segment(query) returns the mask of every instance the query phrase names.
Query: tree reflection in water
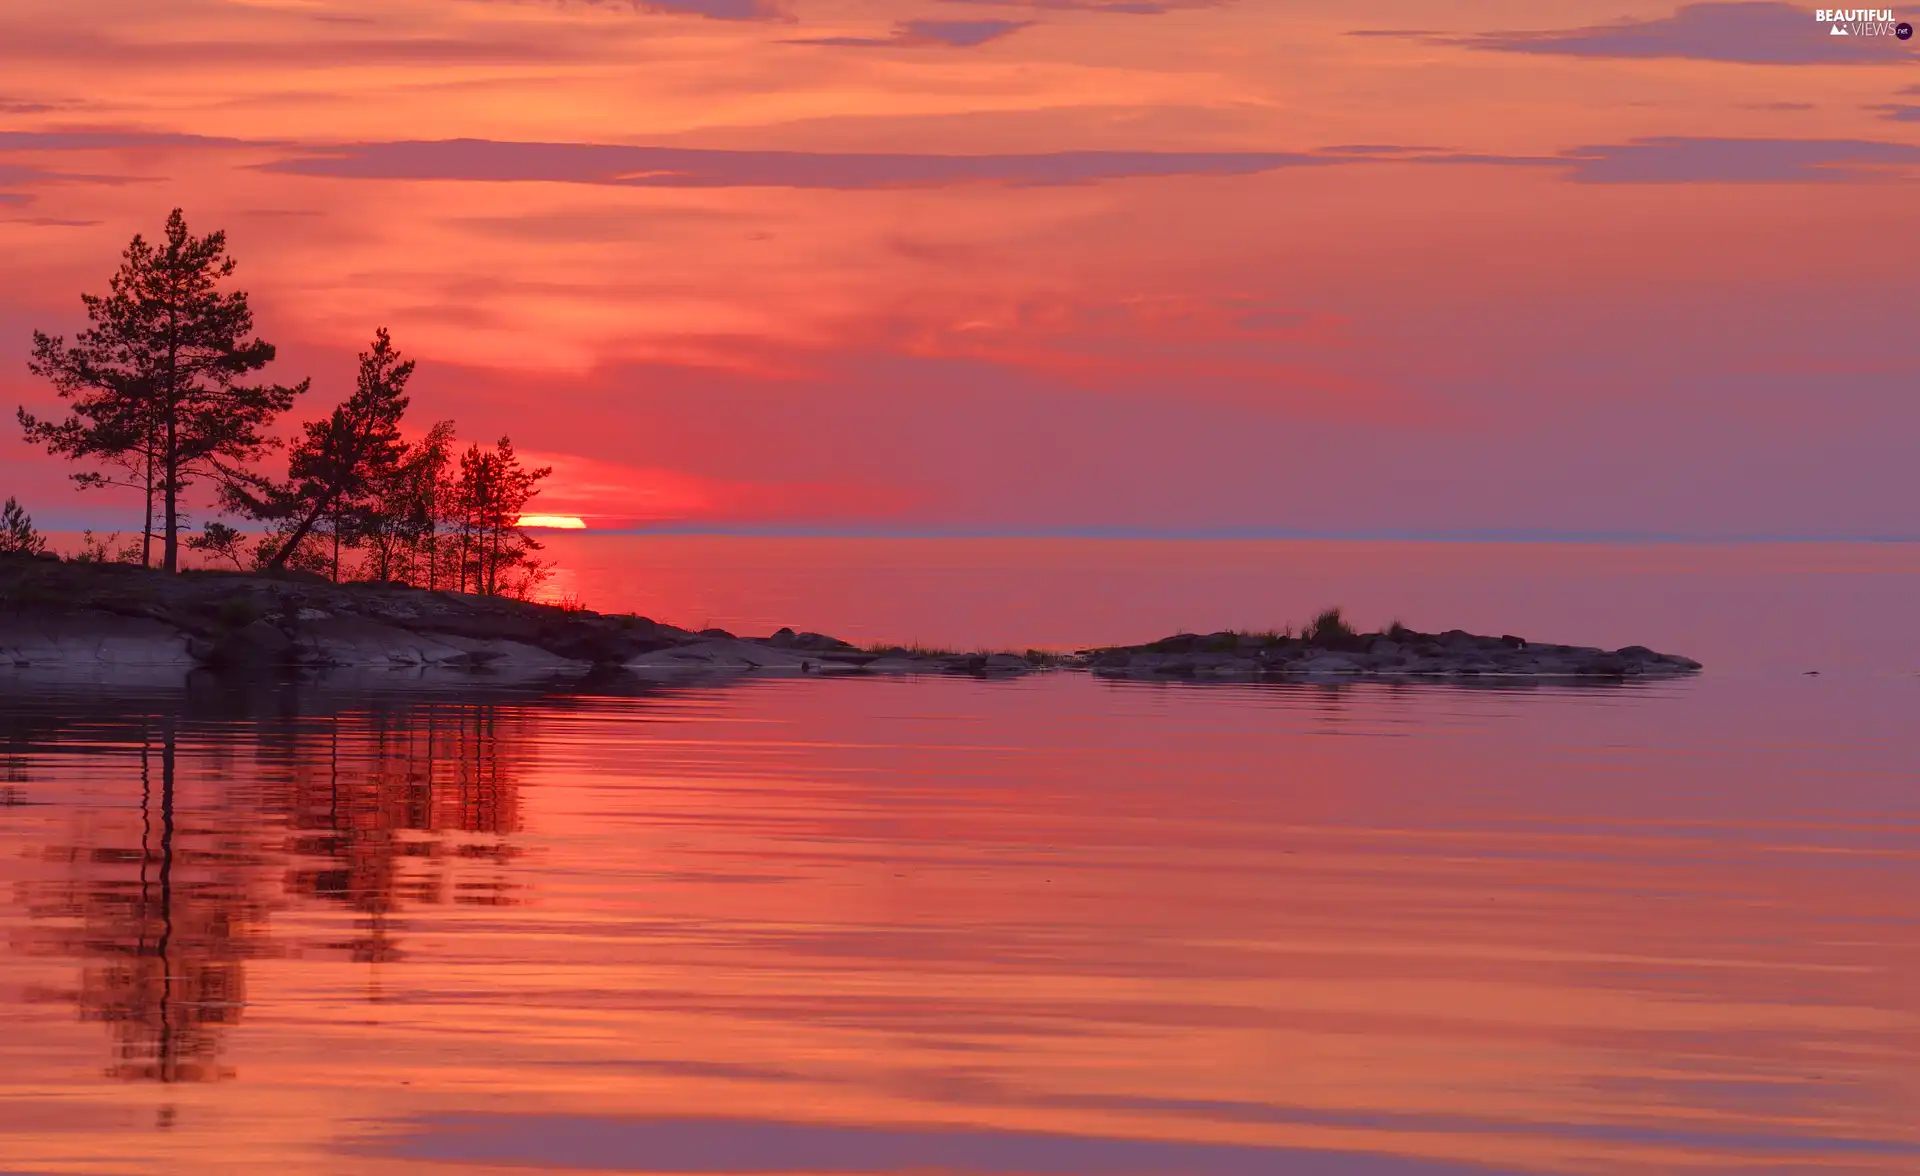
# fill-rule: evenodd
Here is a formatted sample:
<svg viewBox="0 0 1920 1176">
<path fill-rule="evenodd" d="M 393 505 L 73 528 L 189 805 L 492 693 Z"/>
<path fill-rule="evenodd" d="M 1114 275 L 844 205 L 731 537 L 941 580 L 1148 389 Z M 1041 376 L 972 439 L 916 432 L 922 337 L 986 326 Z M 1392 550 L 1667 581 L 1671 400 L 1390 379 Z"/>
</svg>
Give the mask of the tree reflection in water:
<svg viewBox="0 0 1920 1176">
<path fill-rule="evenodd" d="M 322 737 L 307 735 L 277 749 L 284 757 L 284 773 L 275 773 L 264 804 L 288 830 L 282 847 L 290 859 L 285 886 L 290 896 L 342 904 L 360 913 L 352 939 L 327 944 L 361 962 L 378 963 L 400 958 L 393 918 L 405 904 L 454 902 L 505 905 L 514 899 L 504 868 L 519 852 L 506 838 L 519 829 L 517 749 L 527 745 L 518 724 L 490 705 L 425 707 L 397 714 L 371 715 L 349 729 L 336 717 Z"/>
<path fill-rule="evenodd" d="M 35 1001 L 72 1005 L 83 1019 L 107 1024 L 113 1040 L 109 1076 L 135 1082 L 213 1082 L 237 1076 L 222 1054 L 247 1007 L 246 962 L 253 957 L 318 949 L 372 965 L 400 959 L 401 914 L 415 904 L 512 904 L 517 891 L 506 872 L 520 850 L 509 841 L 520 825 L 519 787 L 526 761 L 525 717 L 496 703 L 434 702 L 391 709 L 308 714 L 282 707 L 238 727 L 223 713 L 217 731 L 188 699 L 165 696 L 94 718 L 42 711 L 39 723 L 13 724 L 7 753 L 10 804 L 33 785 L 26 753 L 85 743 L 88 780 L 138 795 L 138 806 L 78 808 L 71 841 L 46 851 L 59 876 L 22 884 L 20 902 L 35 925 L 14 950 L 82 961 L 75 988 L 29 993 Z M 342 905 L 356 913 L 353 933 L 314 944 L 276 941 L 269 918 L 277 908 Z"/>
<path fill-rule="evenodd" d="M 263 933 L 268 907 L 258 853 L 247 846 L 247 832 L 219 810 L 180 812 L 178 719 L 166 713 L 141 718 L 129 736 L 137 740 L 138 821 L 126 820 L 125 810 L 94 811 L 76 828 L 73 842 L 48 852 L 67 868 L 63 879 L 30 887 L 25 904 L 32 918 L 50 922 L 26 946 L 37 953 L 78 957 L 83 962 L 76 990 L 66 993 L 36 993 L 40 999 L 72 1000 L 84 1020 L 106 1023 L 115 1043 L 108 1075 L 135 1081 L 188 1082 L 220 1080 L 233 1074 L 220 1060 L 222 1032 L 239 1021 L 245 1002 L 245 959 L 265 947 Z"/>
</svg>

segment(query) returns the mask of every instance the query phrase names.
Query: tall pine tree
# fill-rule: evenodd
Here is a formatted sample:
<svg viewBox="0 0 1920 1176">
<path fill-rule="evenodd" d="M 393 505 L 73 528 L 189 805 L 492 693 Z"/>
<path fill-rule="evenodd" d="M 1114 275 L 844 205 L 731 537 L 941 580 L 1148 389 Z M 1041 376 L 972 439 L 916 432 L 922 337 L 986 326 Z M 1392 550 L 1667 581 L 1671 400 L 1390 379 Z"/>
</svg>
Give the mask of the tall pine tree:
<svg viewBox="0 0 1920 1176">
<path fill-rule="evenodd" d="M 551 474 L 552 467 L 528 468 L 521 463 L 509 438 L 503 436 L 490 451 L 473 444 L 460 458 L 458 479 L 450 496 L 457 523 L 460 587 L 464 591 L 469 581 L 476 595 L 497 595 L 530 588 L 545 574 L 535 555 L 543 546 L 519 526 L 528 502 L 539 493 L 537 484 Z M 517 583 L 511 576 L 517 569 L 522 575 Z"/>
<path fill-rule="evenodd" d="M 223 232 L 193 237 L 179 208 L 169 216 L 162 243 L 134 236 L 105 296 L 81 295 L 91 324 L 69 346 L 64 338 L 35 331 L 31 371 L 51 381 L 70 409 L 64 421 L 45 421 L 21 408 L 17 414 L 28 439 L 68 458 L 100 460 L 146 471 L 163 504 L 163 569 L 178 570 L 180 498 L 195 479 L 235 480 L 274 444 L 262 430 L 308 387 L 240 383 L 275 359 L 275 346 L 252 336 L 254 324 L 246 293 L 218 288 L 236 269 Z"/>
<path fill-rule="evenodd" d="M 355 391 L 326 418 L 305 424 L 304 435 L 289 451 L 289 484 L 274 489 L 264 501 L 248 501 L 241 495 L 229 500 L 256 516 L 284 518 L 290 525 L 264 566 L 270 569 L 282 568 L 316 526 L 325 519 L 335 542 L 334 577 L 338 579 L 338 547 L 356 512 L 381 509 L 376 495 L 394 480 L 407 451 L 398 428 L 410 401 L 404 390 L 416 366 L 413 360 L 402 360 L 385 327 L 377 329 L 371 349 L 361 353 Z"/>
<path fill-rule="evenodd" d="M 452 455 L 453 421 L 436 422 L 422 439 L 407 446 L 399 461 L 375 478 L 364 503 L 354 513 L 351 530 L 355 539 L 370 549 L 368 571 L 371 580 L 401 580 L 431 588 L 437 587 L 437 532 L 447 491 L 443 484 Z"/>
</svg>

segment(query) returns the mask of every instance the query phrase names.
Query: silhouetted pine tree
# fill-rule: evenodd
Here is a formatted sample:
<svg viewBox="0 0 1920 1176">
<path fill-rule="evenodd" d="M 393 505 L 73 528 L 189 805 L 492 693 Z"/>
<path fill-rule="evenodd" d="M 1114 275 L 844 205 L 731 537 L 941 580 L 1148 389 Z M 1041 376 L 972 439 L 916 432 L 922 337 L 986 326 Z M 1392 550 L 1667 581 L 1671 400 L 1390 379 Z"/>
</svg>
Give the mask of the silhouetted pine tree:
<svg viewBox="0 0 1920 1176">
<path fill-rule="evenodd" d="M 221 231 L 193 238 L 178 208 L 167 221 L 164 241 L 155 246 L 135 235 L 105 297 L 82 295 L 91 325 L 68 346 L 64 338 L 35 331 L 31 371 L 51 381 L 69 405 L 69 417 L 57 422 L 39 420 L 22 407 L 17 414 L 28 439 L 68 458 L 104 460 L 140 473 L 142 484 L 162 499 L 164 524 L 163 569 L 177 571 L 181 495 L 195 479 L 233 480 L 274 445 L 261 431 L 308 386 L 246 385 L 237 381 L 272 362 L 276 348 L 252 335 L 253 319 L 245 292 L 217 289 L 236 269 Z M 82 485 L 124 485 L 99 474 Z"/>
<path fill-rule="evenodd" d="M 0 508 L 0 554 L 25 555 L 38 555 L 47 551 L 47 541 L 34 525 L 30 516 L 13 497 L 8 497 Z"/>
<path fill-rule="evenodd" d="M 451 496 L 457 527 L 459 582 L 463 592 L 470 581 L 476 594 L 522 593 L 538 582 L 545 570 L 533 556 L 542 546 L 517 525 L 529 501 L 538 493 L 537 483 L 551 474 L 551 467 L 529 469 L 520 462 L 509 438 L 503 436 L 490 452 L 473 444 L 460 458 L 458 478 Z"/>
<path fill-rule="evenodd" d="M 306 423 L 303 436 L 290 450 L 288 484 L 266 486 L 264 495 L 240 489 L 229 496 L 229 505 L 257 517 L 282 520 L 286 532 L 274 538 L 274 552 L 263 559 L 265 569 L 283 568 L 317 527 L 332 539 L 332 578 L 339 579 L 341 546 L 353 542 L 356 515 L 385 509 L 377 495 L 393 478 L 406 450 L 398 429 L 409 401 L 404 389 L 415 367 L 414 361 L 401 359 L 386 328 L 378 328 L 371 349 L 362 353 L 354 392 L 325 419 Z"/>
<path fill-rule="evenodd" d="M 424 438 L 408 446 L 399 462 L 378 481 L 370 505 L 355 518 L 358 535 L 371 549 L 373 578 L 422 583 L 429 588 L 437 587 L 437 536 L 442 510 L 443 482 L 452 457 L 453 421 L 437 422 Z"/>
<path fill-rule="evenodd" d="M 202 529 L 201 534 L 186 540 L 186 546 L 190 549 L 223 558 L 231 562 L 237 570 L 244 567 L 243 558 L 246 553 L 246 537 L 234 528 L 222 522 L 210 521 Z"/>
</svg>

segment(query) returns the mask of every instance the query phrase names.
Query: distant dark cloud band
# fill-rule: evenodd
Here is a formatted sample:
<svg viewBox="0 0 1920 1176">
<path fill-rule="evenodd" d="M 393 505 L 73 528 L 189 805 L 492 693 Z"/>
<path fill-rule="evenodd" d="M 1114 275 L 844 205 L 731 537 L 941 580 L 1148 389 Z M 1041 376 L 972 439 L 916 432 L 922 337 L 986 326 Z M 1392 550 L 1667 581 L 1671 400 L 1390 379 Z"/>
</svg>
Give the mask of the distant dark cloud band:
<svg viewBox="0 0 1920 1176">
<path fill-rule="evenodd" d="M 12 206 L 32 203 L 35 198 L 33 192 L 19 190 L 51 185 L 98 185 L 115 186 L 135 182 L 133 177 L 93 174 L 78 174 L 47 170 L 33 166 L 11 163 L 0 160 L 0 204 Z"/>
<path fill-rule="evenodd" d="M 171 148 L 206 148 L 291 147 L 296 144 L 286 140 L 249 140 L 166 132 L 108 130 L 20 131 L 0 130 L 0 151 L 145 150 Z"/>
<path fill-rule="evenodd" d="M 576 2 L 596 7 L 625 7 L 638 14 L 699 16 L 709 19 L 731 21 L 779 21 L 792 19 L 790 12 L 776 0 L 549 0 L 553 3 Z"/>
<path fill-rule="evenodd" d="M 1580 147 L 1562 154 L 1575 162 L 1571 179 L 1591 183 L 1805 183 L 1868 182 L 1907 178 L 1920 162 L 1920 146 L 1865 140 L 1724 139 L 1651 138 L 1620 145 Z"/>
<path fill-rule="evenodd" d="M 524 180 L 652 187 L 778 187 L 832 189 L 938 187 L 974 183 L 1050 186 L 1150 177 L 1246 175 L 1307 166 L 1353 166 L 1401 163 L 1546 167 L 1562 169 L 1570 180 L 1583 183 L 1733 183 L 1860 182 L 1900 177 L 1920 161 L 1920 146 L 1861 140 L 1735 139 L 1665 137 L 1575 148 L 1553 156 L 1446 153 L 1381 145 L 1331 148 L 1323 152 L 1065 152 L 1023 155 L 941 155 L 773 152 L 463 140 L 364 144 L 275 161 L 264 169 L 289 174 L 369 179 L 504 181 Z"/>
<path fill-rule="evenodd" d="M 1020 155 L 959 155 L 746 151 L 606 145 L 453 140 L 359 144 L 268 163 L 263 170 L 288 174 L 369 179 L 509 181 L 525 180 L 647 187 L 770 187 L 845 189 L 946 186 L 973 183 L 1049 186 L 1154 176 L 1250 174 L 1289 167 L 1321 165 L 1330 161 L 1308 153 L 1179 153 L 1092 151 Z"/>
<path fill-rule="evenodd" d="M 941 20 L 922 19 L 898 22 L 888 37 L 836 36 L 790 39 L 787 44 L 873 48 L 913 48 L 926 47 L 971 48 L 1000 39 L 1028 26 L 1033 22 L 995 19 L 967 20 Z"/>
<path fill-rule="evenodd" d="M 1421 30 L 1360 30 L 1354 35 L 1411 38 L 1425 43 L 1511 53 L 1592 58 L 1672 58 L 1752 64 L 1805 65 L 1830 64 L 1880 65 L 1903 60 L 1919 60 L 1908 45 L 1892 37 L 1831 37 L 1829 27 L 1815 20 L 1812 8 L 1761 0 L 1757 2 L 1715 2 L 1686 4 L 1668 17 L 1559 30 L 1452 34 Z"/>
<path fill-rule="evenodd" d="M 1909 180 L 1920 174 L 1920 144 L 1849 139 L 1658 137 L 1572 148 L 1549 156 L 1451 151 L 1427 146 L 1380 144 L 1336 145 L 1313 151 L 1233 152 L 1073 151 L 1026 154 L 966 155 L 733 150 L 649 146 L 481 140 L 397 141 L 321 146 L 115 131 L 37 132 L 0 132 L 0 153 L 27 153 L 27 161 L 0 170 L 0 184 L 17 189 L 47 183 L 126 182 L 123 177 L 49 172 L 34 166 L 33 153 L 175 150 L 269 152 L 279 156 L 248 166 L 283 175 L 352 180 L 568 183 L 626 187 L 869 190 L 977 185 L 1062 186 L 1146 178 L 1244 176 L 1302 167 L 1481 166 L 1545 169 L 1583 184 L 1657 184 L 1858 183 Z M 1911 122 L 1910 105 L 1887 104 L 1884 117 Z"/>
<path fill-rule="evenodd" d="M 1130 15 L 1158 15 L 1173 11 L 1217 7 L 1227 0 L 944 0 L 949 3 L 959 3 L 998 7 L 1012 7 L 1053 11 L 1075 11 L 1108 13 Z"/>
</svg>

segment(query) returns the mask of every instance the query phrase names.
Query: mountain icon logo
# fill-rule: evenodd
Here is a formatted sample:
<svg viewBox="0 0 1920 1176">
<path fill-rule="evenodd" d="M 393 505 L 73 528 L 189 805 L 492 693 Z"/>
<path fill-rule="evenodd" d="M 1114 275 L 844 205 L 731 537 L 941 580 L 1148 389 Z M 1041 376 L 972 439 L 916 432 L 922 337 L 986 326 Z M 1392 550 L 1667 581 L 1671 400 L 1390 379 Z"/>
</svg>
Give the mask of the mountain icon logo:
<svg viewBox="0 0 1920 1176">
<path fill-rule="evenodd" d="M 1835 36 L 1847 36 L 1851 34 L 1838 24 L 1831 26 L 1830 35 Z"/>
</svg>

